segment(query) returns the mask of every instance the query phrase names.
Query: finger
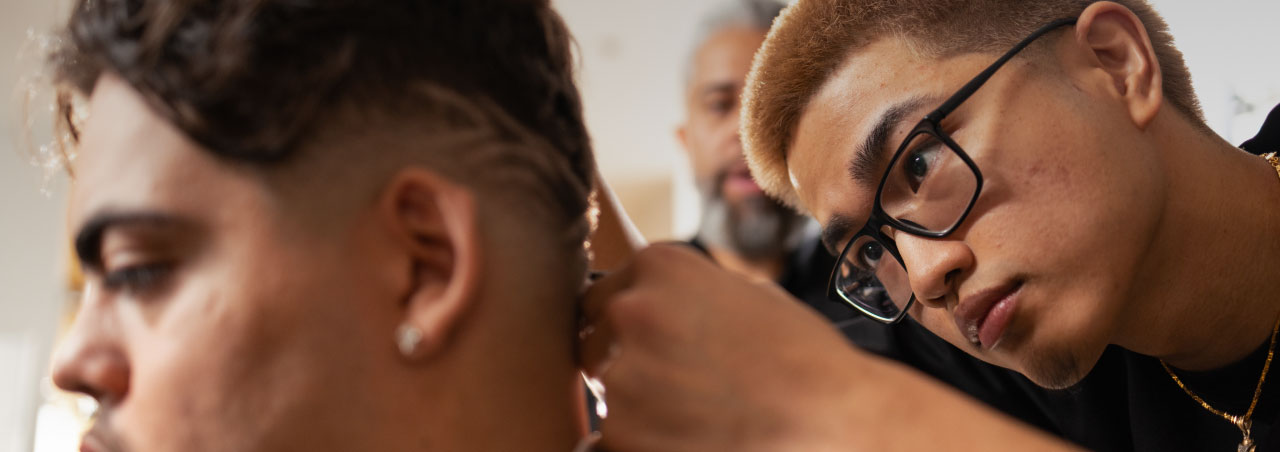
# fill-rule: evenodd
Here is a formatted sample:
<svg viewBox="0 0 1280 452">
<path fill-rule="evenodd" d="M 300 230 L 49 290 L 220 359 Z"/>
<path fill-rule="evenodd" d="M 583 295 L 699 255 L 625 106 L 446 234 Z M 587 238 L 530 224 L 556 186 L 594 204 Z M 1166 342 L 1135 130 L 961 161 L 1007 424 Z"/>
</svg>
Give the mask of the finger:
<svg viewBox="0 0 1280 452">
<path fill-rule="evenodd" d="M 612 409 L 609 416 L 601 420 L 599 427 L 602 438 L 597 444 L 597 450 L 624 451 L 663 451 L 690 450 L 689 446 L 679 440 L 690 426 L 690 420 L 678 409 L 671 411 L 672 405 L 680 405 L 683 401 L 671 399 L 667 389 L 673 389 L 659 380 L 655 380 L 650 372 L 653 363 L 641 363 L 646 359 L 632 360 L 630 355 L 626 361 L 619 361 L 616 368 L 601 380 L 607 387 L 616 389 L 608 403 Z"/>
<path fill-rule="evenodd" d="M 630 260 L 616 270 L 597 280 L 588 288 L 581 301 L 581 312 L 587 320 L 593 321 L 601 316 L 608 308 L 609 300 L 618 292 L 637 284 L 640 279 L 651 280 L 655 277 L 666 278 L 660 275 L 667 274 L 666 270 L 692 268 L 696 269 L 717 268 L 711 261 L 687 244 L 665 243 L 652 244 L 640 251 Z"/>
<path fill-rule="evenodd" d="M 585 325 L 594 323 L 603 317 L 610 299 L 620 292 L 630 287 L 634 281 L 635 273 L 634 263 L 628 263 L 617 270 L 594 281 L 581 297 L 579 301 L 579 314 Z"/>
<path fill-rule="evenodd" d="M 619 347 L 612 322 L 606 321 L 603 317 L 601 321 L 588 325 L 579 332 L 578 341 L 578 357 L 581 368 L 591 377 L 598 377 L 606 371 L 619 352 Z"/>
<path fill-rule="evenodd" d="M 632 266 L 628 265 L 615 272 L 595 281 L 581 297 L 579 309 L 579 328 L 577 340 L 577 355 L 579 365 L 591 375 L 596 375 L 602 371 L 608 358 L 616 352 L 616 331 L 607 314 L 611 300 L 630 287 L 634 273 Z"/>
</svg>

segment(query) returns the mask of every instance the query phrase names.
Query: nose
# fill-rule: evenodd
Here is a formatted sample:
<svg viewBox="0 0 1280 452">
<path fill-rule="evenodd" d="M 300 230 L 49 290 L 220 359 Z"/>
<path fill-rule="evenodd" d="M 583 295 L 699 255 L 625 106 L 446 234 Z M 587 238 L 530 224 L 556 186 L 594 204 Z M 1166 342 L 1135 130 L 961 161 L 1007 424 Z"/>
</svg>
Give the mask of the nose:
<svg viewBox="0 0 1280 452">
<path fill-rule="evenodd" d="M 917 300 L 929 307 L 944 308 L 948 294 L 953 294 L 958 277 L 972 270 L 974 259 L 972 251 L 963 241 L 952 239 L 940 239 L 924 238 L 898 232 L 894 238 L 905 265 L 910 284 Z"/>
<path fill-rule="evenodd" d="M 119 341 L 115 320 L 108 307 L 91 299 L 87 288 L 86 294 L 71 328 L 59 346 L 53 360 L 52 379 L 56 386 L 67 391 L 83 393 L 103 402 L 117 402 L 125 397 L 129 390 L 130 366 Z"/>
</svg>

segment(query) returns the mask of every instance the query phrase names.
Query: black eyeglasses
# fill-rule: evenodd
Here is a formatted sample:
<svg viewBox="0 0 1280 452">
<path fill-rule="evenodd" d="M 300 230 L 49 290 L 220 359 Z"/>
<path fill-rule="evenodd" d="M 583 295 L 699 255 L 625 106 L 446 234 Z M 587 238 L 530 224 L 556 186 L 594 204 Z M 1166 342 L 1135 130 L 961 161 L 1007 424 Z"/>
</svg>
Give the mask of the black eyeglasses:
<svg viewBox="0 0 1280 452">
<path fill-rule="evenodd" d="M 894 242 L 883 231 L 885 226 L 913 235 L 932 238 L 942 238 L 952 233 L 965 219 L 972 209 L 981 191 L 983 179 L 978 166 L 940 126 L 943 119 L 980 88 L 1001 67 L 1036 39 L 1057 28 L 1076 24 L 1076 19 L 1060 19 L 1039 28 L 1016 45 L 917 123 L 893 155 L 877 189 L 870 216 L 866 224 L 843 248 L 829 280 L 829 297 L 849 304 L 866 315 L 884 323 L 895 323 L 901 320 L 915 300 L 901 256 Z"/>
</svg>

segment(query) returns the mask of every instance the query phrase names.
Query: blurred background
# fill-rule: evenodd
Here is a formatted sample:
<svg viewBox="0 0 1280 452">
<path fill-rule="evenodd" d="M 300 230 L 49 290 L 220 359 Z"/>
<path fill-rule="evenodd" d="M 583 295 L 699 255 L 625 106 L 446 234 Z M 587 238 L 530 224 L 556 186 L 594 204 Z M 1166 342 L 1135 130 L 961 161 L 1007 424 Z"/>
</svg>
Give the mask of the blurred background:
<svg viewBox="0 0 1280 452">
<path fill-rule="evenodd" d="M 73 300 L 64 213 L 66 180 L 48 174 L 33 157 L 35 148 L 50 141 L 46 122 L 27 124 L 21 106 L 26 83 L 39 77 L 39 36 L 52 30 L 68 10 L 69 0 L 0 0 L 0 93 L 4 98 L 0 121 L 0 452 L 59 452 L 76 450 L 80 425 L 93 405 L 55 392 L 47 377 L 48 359 Z M 587 118 L 602 171 L 645 236 L 652 240 L 691 237 L 699 219 L 699 201 L 685 156 L 673 134 L 683 118 L 683 70 L 700 16 L 716 5 L 718 0 L 553 0 L 577 38 L 580 56 L 580 82 Z M 1152 0 L 1168 21 L 1189 65 L 1210 126 L 1234 144 L 1253 136 L 1268 111 L 1280 101 L 1280 61 L 1271 50 L 1280 44 L 1280 28 L 1273 25 L 1280 14 L 1280 2 Z M 32 115 L 43 120 L 47 110 L 37 110 Z"/>
</svg>

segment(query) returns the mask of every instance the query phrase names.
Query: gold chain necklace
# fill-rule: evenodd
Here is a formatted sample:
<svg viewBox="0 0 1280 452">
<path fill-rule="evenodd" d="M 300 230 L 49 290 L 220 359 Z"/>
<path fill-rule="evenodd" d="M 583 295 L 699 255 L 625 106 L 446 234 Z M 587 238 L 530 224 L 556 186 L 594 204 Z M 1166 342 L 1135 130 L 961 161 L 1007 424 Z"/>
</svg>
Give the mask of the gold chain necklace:
<svg viewBox="0 0 1280 452">
<path fill-rule="evenodd" d="M 1277 331 L 1280 331 L 1280 317 L 1278 317 L 1272 332 L 1266 360 L 1252 398 L 1251 403 L 1245 414 L 1241 416 L 1232 415 L 1212 407 L 1204 400 L 1189 389 L 1164 361 L 1160 360 L 1161 365 L 1172 378 L 1175 383 L 1189 396 L 1197 402 L 1205 409 L 1214 414 L 1223 418 L 1241 430 L 1243 436 L 1236 452 L 1255 452 L 1255 447 L 1251 438 L 1251 417 L 1257 405 L 1274 353 Z"/>
<path fill-rule="evenodd" d="M 1204 400 L 1189 389 L 1163 360 L 1160 360 L 1161 365 L 1183 391 L 1208 411 L 1227 420 L 1242 431 L 1242 440 L 1238 447 L 1236 452 L 1255 452 L 1255 446 L 1251 438 L 1251 418 L 1257 404 L 1274 355 L 1277 333 L 1280 329 L 1280 317 L 1278 317 L 1272 331 L 1267 356 L 1249 407 L 1242 416 L 1232 415 L 1212 407 Z M 1280 159 L 1275 152 L 1262 155 L 1276 170 L 1280 178 Z"/>
</svg>

